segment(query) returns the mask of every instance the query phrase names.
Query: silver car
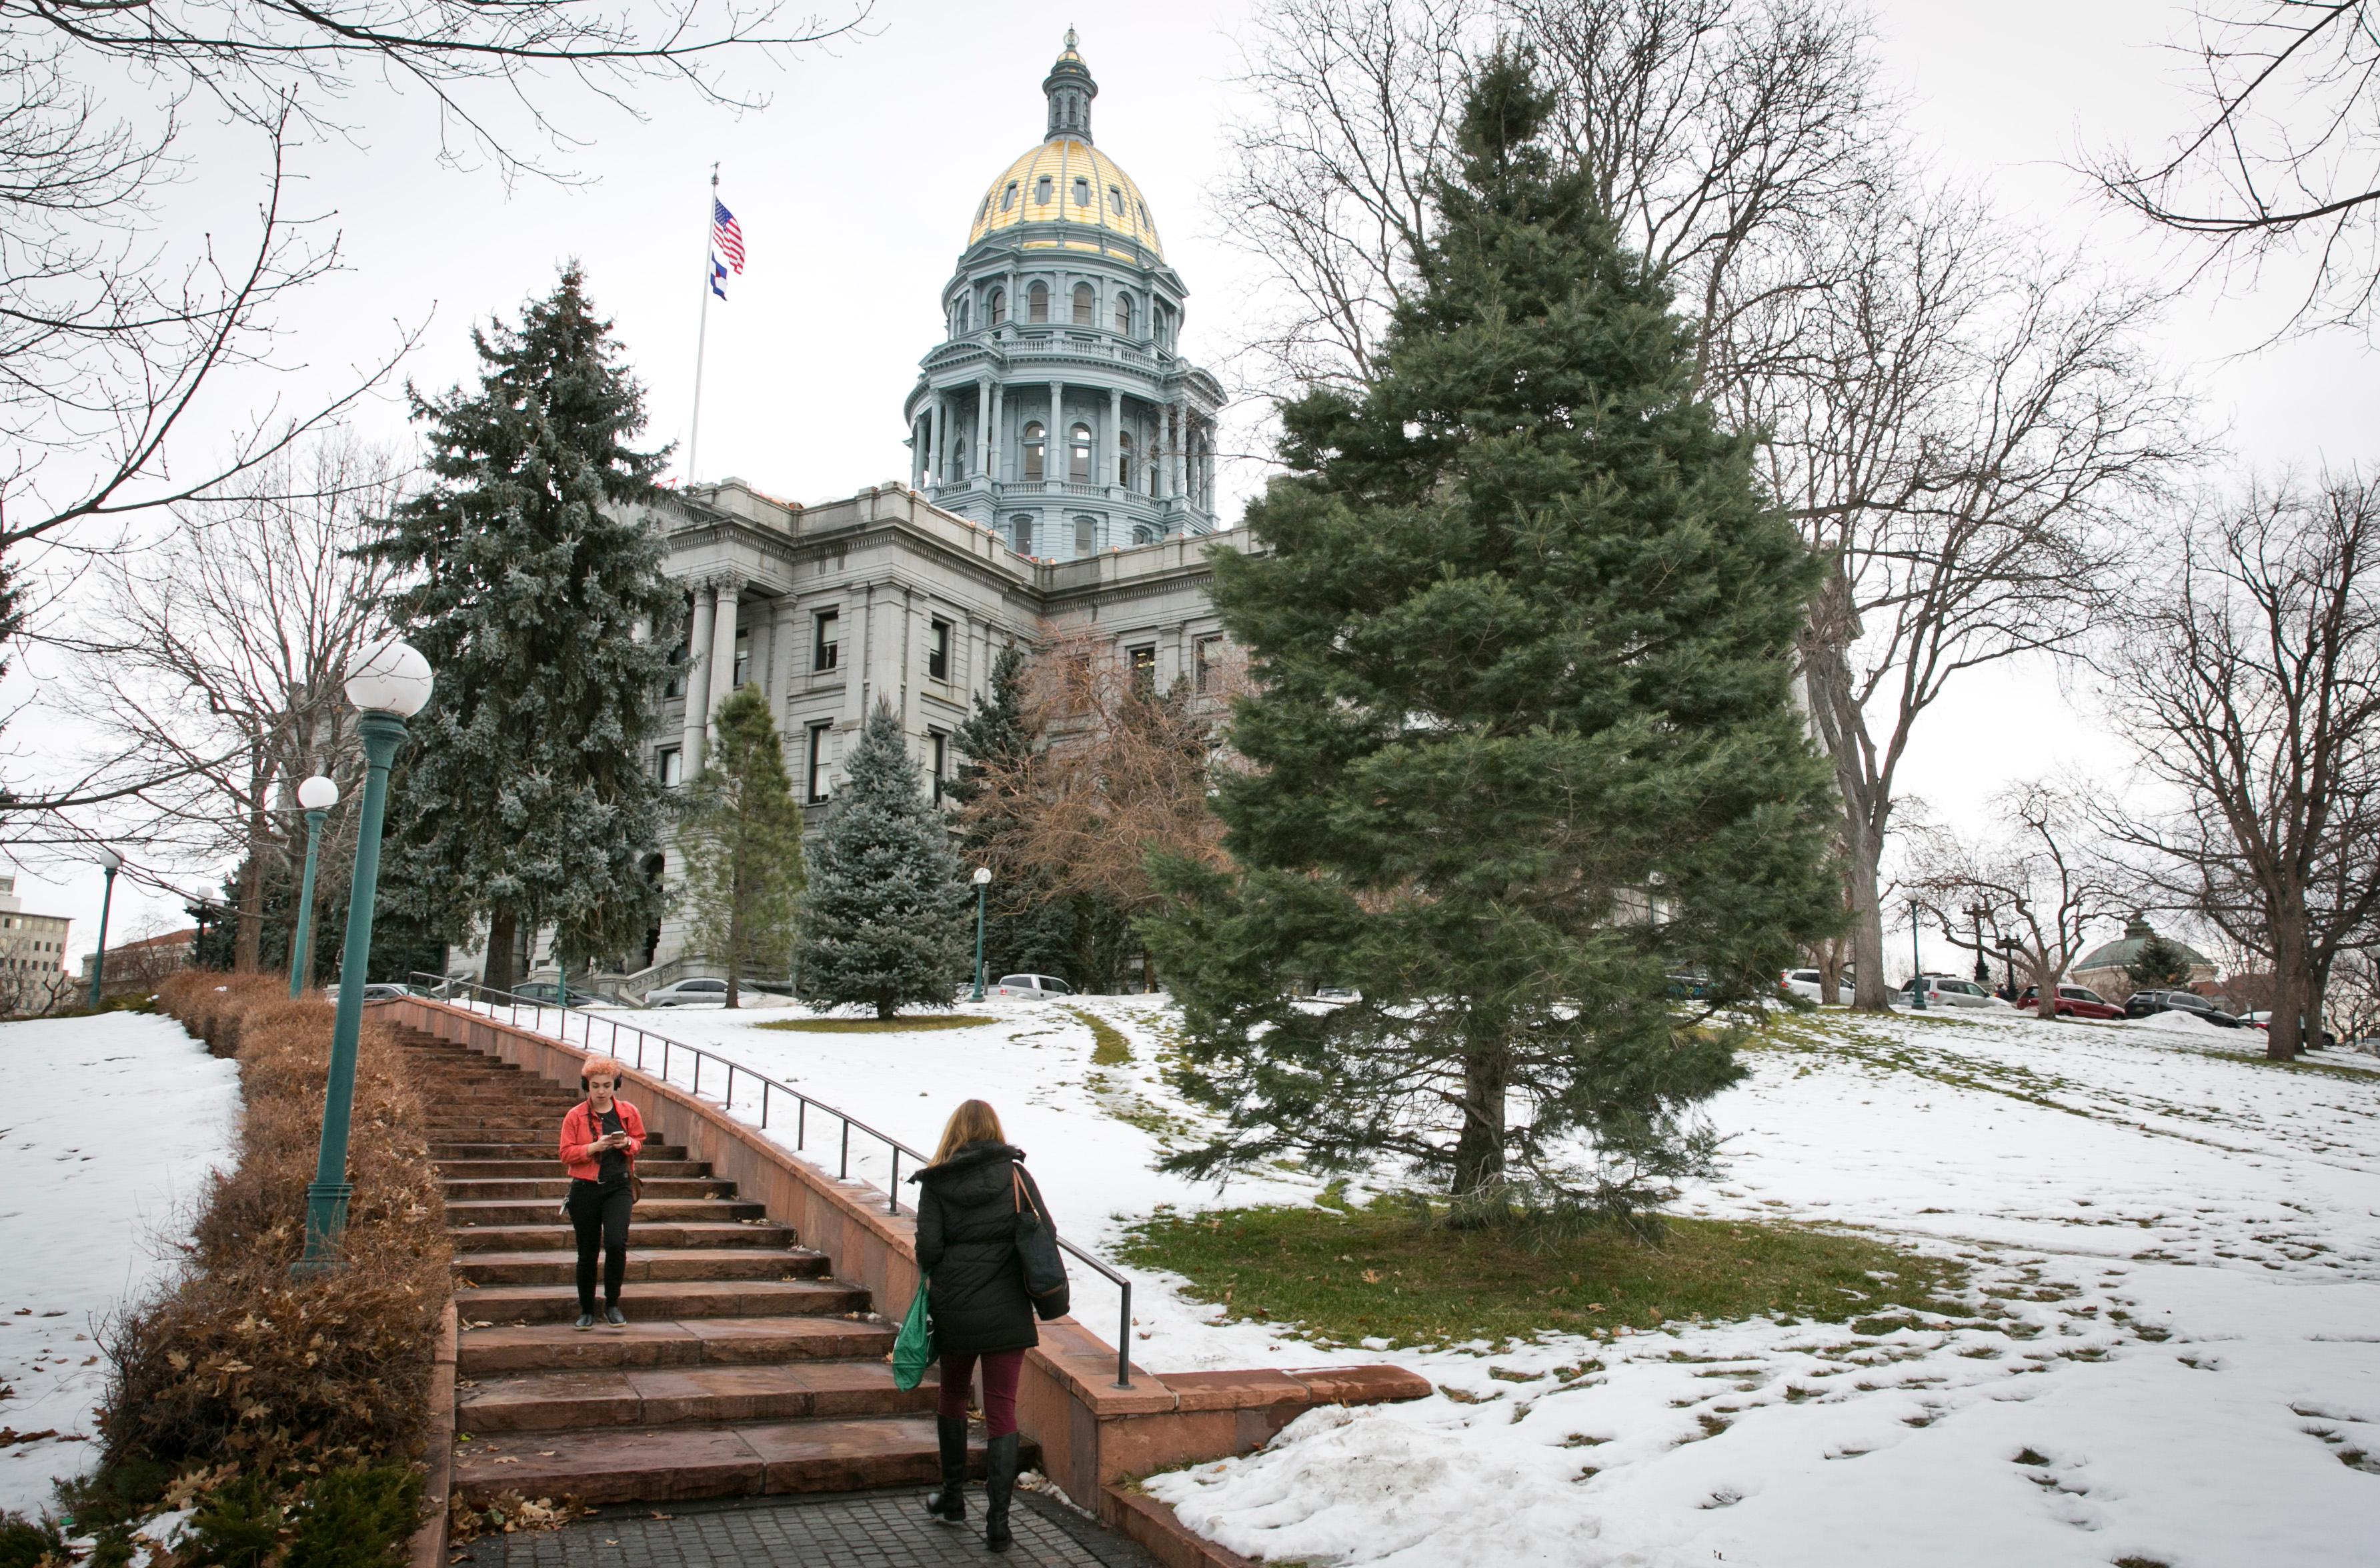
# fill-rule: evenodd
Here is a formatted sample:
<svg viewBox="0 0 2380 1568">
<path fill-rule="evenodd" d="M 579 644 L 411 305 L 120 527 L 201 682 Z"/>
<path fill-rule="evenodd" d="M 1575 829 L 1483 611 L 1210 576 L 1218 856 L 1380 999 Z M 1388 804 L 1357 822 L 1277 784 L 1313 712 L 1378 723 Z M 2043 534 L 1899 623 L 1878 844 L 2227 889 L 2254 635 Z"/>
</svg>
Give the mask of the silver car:
<svg viewBox="0 0 2380 1568">
<path fill-rule="evenodd" d="M 647 992 L 643 1004 L 649 1007 L 668 1007 L 693 1005 L 724 1005 L 728 984 L 724 979 L 704 977 L 685 979 Z"/>
<path fill-rule="evenodd" d="M 1044 974 L 1019 973 L 1001 976 L 992 994 L 1026 999 L 1045 999 L 1074 995 L 1073 989 L 1061 979 Z"/>
</svg>

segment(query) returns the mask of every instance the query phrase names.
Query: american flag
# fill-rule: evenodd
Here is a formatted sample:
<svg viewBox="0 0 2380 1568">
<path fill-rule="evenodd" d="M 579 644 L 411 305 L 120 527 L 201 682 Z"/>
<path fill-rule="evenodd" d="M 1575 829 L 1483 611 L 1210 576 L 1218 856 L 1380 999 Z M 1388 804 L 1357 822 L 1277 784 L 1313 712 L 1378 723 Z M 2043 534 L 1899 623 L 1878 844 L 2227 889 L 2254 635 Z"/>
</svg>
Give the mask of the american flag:
<svg viewBox="0 0 2380 1568">
<path fill-rule="evenodd" d="M 732 213 L 714 197 L 711 235 L 714 246 L 738 276 L 744 269 L 745 253 L 740 226 Z"/>
</svg>

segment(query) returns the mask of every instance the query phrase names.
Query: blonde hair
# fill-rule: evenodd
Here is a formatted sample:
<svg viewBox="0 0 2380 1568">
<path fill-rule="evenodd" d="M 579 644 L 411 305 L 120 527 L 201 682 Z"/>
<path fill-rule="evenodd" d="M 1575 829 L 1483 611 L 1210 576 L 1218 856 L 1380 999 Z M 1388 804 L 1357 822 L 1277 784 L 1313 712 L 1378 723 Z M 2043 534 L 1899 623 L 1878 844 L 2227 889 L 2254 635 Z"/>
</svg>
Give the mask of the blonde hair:
<svg viewBox="0 0 2380 1568">
<path fill-rule="evenodd" d="M 1007 1142 L 997 1112 L 984 1100 L 971 1099 L 958 1105 L 948 1120 L 933 1162 L 937 1164 L 948 1162 L 963 1145 L 975 1141 Z"/>
</svg>

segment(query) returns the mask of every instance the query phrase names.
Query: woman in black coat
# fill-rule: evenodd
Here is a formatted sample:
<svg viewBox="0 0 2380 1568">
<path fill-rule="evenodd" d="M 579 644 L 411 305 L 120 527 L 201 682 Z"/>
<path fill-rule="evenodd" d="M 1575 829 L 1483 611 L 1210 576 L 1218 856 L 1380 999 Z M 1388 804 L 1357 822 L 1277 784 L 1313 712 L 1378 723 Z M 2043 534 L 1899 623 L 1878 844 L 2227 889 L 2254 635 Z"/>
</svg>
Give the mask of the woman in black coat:
<svg viewBox="0 0 2380 1568">
<path fill-rule="evenodd" d="M 1017 1215 L 1026 1204 L 1050 1217 L 1020 1150 L 1007 1144 L 994 1108 L 978 1099 L 959 1105 L 948 1122 L 934 1162 L 912 1178 L 922 1186 L 917 1205 L 916 1258 L 926 1285 L 940 1361 L 938 1434 L 943 1485 L 928 1502 L 929 1513 L 945 1524 L 964 1522 L 967 1393 L 979 1360 L 983 1375 L 983 1405 L 987 1426 L 986 1543 L 996 1552 L 1010 1546 L 1009 1508 L 1019 1459 L 1015 1396 L 1025 1353 L 1038 1343 L 1035 1302 L 1026 1288 L 1015 1241 Z"/>
</svg>

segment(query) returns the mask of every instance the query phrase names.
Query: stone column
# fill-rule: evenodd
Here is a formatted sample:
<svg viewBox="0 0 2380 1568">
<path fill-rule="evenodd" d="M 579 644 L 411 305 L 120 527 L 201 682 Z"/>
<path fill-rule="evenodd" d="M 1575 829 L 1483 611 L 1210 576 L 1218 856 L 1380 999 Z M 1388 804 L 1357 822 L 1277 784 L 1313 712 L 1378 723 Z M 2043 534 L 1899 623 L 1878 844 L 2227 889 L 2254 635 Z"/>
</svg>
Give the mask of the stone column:
<svg viewBox="0 0 2380 1568">
<path fill-rule="evenodd" d="M 929 421 L 922 415 L 914 421 L 912 433 L 913 466 L 912 487 L 923 488 L 927 471 Z"/>
<path fill-rule="evenodd" d="M 1063 386 L 1060 380 L 1052 380 L 1050 386 L 1050 416 L 1045 456 L 1045 477 L 1062 481 L 1070 475 L 1071 445 L 1065 433 L 1062 411 Z"/>
<path fill-rule="evenodd" d="M 934 430 L 931 441 L 930 484 L 936 487 L 943 485 L 948 471 L 947 446 L 950 421 L 948 400 L 939 389 L 932 393 Z"/>
<path fill-rule="evenodd" d="M 987 476 L 996 486 L 1011 476 L 1005 438 L 1004 385 L 994 380 L 991 384 L 991 412 L 987 437 Z"/>
<path fill-rule="evenodd" d="M 717 608 L 712 621 L 711 667 L 706 712 L 714 713 L 735 690 L 734 660 L 741 583 L 732 576 L 720 579 Z"/>
<path fill-rule="evenodd" d="M 717 591 L 709 584 L 698 584 L 693 592 L 693 613 L 684 672 L 685 707 L 681 742 L 681 778 L 690 781 L 698 771 L 706 733 L 708 708 L 708 663 Z"/>
<path fill-rule="evenodd" d="M 1100 444 L 1102 470 L 1097 480 L 1103 488 L 1116 486 L 1119 481 L 1120 440 L 1123 393 L 1120 389 L 1111 389 L 1107 419 Z"/>
<path fill-rule="evenodd" d="M 989 377 L 979 377 L 978 380 L 978 396 L 975 436 L 971 444 L 969 471 L 971 478 L 981 479 L 988 476 L 990 447 L 990 413 L 991 405 L 990 382 Z"/>
</svg>

